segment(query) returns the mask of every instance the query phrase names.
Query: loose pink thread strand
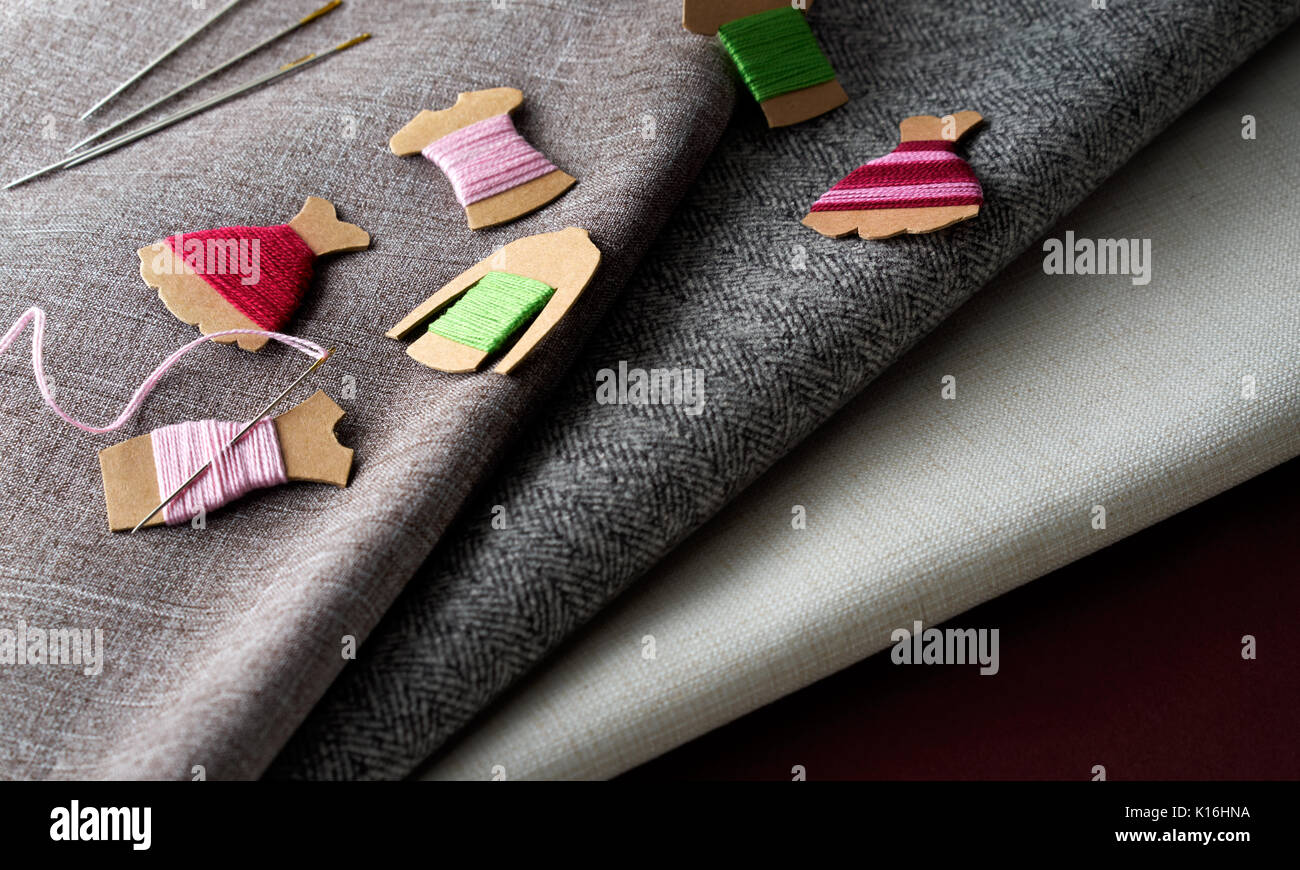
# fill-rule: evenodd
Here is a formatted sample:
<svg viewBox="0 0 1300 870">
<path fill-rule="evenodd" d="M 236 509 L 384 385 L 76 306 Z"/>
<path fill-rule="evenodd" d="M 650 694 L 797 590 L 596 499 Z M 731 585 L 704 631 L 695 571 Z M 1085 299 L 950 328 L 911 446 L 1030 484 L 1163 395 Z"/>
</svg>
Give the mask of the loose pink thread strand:
<svg viewBox="0 0 1300 870">
<path fill-rule="evenodd" d="M 422 154 L 437 165 L 448 178 L 461 205 L 465 206 L 513 188 L 552 172 L 557 168 L 518 133 L 509 114 L 500 114 L 472 124 L 444 136 L 425 147 Z"/>
<path fill-rule="evenodd" d="M 26 311 L 0 340 L 0 355 L 8 350 L 18 335 L 29 322 L 33 323 L 32 344 L 32 361 L 37 384 L 46 404 L 64 421 L 77 428 L 90 433 L 101 434 L 115 431 L 123 426 L 135 415 L 145 399 L 168 371 L 187 353 L 202 344 L 225 336 L 242 335 L 264 336 L 287 345 L 314 359 L 319 359 L 325 355 L 325 349 L 315 343 L 292 336 L 270 331 L 238 329 L 212 333 L 201 337 L 185 345 L 167 357 L 137 389 L 117 419 L 103 427 L 95 427 L 72 418 L 58 406 L 48 385 L 43 365 L 43 342 L 46 312 L 35 306 Z"/>
<path fill-rule="evenodd" d="M 210 458 L 215 457 L 210 468 L 163 509 L 164 522 L 169 526 L 185 522 L 202 512 L 212 511 L 254 490 L 284 484 L 288 479 L 275 425 L 272 419 L 263 419 L 254 425 L 237 444 L 224 452 L 220 452 L 238 433 L 244 424 L 213 420 L 186 422 L 163 427 L 152 432 L 151 437 L 159 493 L 172 493 Z"/>
</svg>

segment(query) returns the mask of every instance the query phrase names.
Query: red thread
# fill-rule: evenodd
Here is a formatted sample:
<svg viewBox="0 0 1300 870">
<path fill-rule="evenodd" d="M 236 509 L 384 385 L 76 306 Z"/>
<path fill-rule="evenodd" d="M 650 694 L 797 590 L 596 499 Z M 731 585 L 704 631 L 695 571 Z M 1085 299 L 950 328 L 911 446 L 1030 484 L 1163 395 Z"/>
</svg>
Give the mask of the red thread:
<svg viewBox="0 0 1300 870">
<path fill-rule="evenodd" d="M 275 331 L 283 328 L 301 302 L 311 278 L 315 253 L 289 224 L 267 227 L 236 226 L 176 235 L 167 238 L 166 242 L 188 267 L 248 319 L 263 329 Z"/>
</svg>

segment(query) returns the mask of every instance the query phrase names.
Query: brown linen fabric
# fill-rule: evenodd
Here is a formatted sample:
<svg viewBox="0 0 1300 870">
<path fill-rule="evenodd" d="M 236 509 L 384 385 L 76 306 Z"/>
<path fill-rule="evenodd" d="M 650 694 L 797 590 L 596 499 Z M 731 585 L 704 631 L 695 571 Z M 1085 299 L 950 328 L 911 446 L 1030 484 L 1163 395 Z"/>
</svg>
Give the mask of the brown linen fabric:
<svg viewBox="0 0 1300 870">
<path fill-rule="evenodd" d="M 184 359 L 122 432 L 95 437 L 67 426 L 44 407 L 31 377 L 29 333 L 0 359 L 0 487 L 0 628 L 103 629 L 105 662 L 98 676 L 72 665 L 0 664 L 0 778 L 189 777 L 257 777 L 338 672 L 346 636 L 362 641 L 443 532 L 465 498 L 544 401 L 713 146 L 733 104 L 733 83 L 709 41 L 681 31 L 675 2 L 438 2 L 353 3 L 208 84 L 204 96 L 367 30 L 375 39 L 320 65 L 85 166 L 0 194 L 0 330 L 35 303 L 50 313 L 45 362 L 59 400 L 72 415 L 96 425 L 113 418 L 160 359 L 198 333 L 169 314 L 138 274 L 137 248 L 176 232 L 287 221 L 311 194 L 325 197 L 374 237 L 371 250 L 319 261 L 317 278 L 288 330 L 340 352 L 289 400 L 295 404 L 322 387 L 347 410 L 338 436 L 357 451 L 349 489 L 299 483 L 253 495 L 207 518 L 207 528 L 156 528 L 131 536 L 108 532 L 96 452 L 168 423 L 212 417 L 236 421 L 256 411 L 304 368 L 307 359 L 276 344 L 257 354 L 211 345 Z M 74 118 L 128 74 L 212 12 L 166 0 L 121 4 L 21 0 L 0 10 L 0 121 L 5 179 L 50 162 L 71 142 L 246 47 L 315 5 L 249 1 L 84 125 Z M 416 364 L 382 332 L 445 281 L 514 238 L 572 225 L 587 227 L 605 256 L 598 278 L 556 331 L 512 377 L 441 375 Z M 472 234 L 445 178 L 427 161 L 388 154 L 387 138 L 421 109 L 449 106 L 459 91 L 504 85 L 524 89 L 520 131 L 580 183 L 554 204 L 513 224 Z"/>
</svg>

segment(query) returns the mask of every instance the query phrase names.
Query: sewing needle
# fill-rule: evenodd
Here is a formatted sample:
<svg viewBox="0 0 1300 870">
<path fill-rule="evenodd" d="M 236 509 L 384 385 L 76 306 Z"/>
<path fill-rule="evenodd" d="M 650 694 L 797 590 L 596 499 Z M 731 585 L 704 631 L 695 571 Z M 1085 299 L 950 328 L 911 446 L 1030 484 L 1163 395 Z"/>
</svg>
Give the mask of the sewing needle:
<svg viewBox="0 0 1300 870">
<path fill-rule="evenodd" d="M 228 91 L 217 95 L 144 127 L 63 159 L 10 182 L 0 189 L 9 189 L 59 169 L 81 164 L 186 119 L 211 107 L 319 62 L 370 38 L 371 34 L 366 33 L 339 45 L 321 55 L 312 54 Z"/>
<path fill-rule="evenodd" d="M 175 499 L 197 479 L 211 467 L 213 463 L 237 443 L 256 424 L 270 413 L 287 395 L 330 357 L 335 349 L 330 348 L 252 420 L 248 423 L 225 445 L 168 496 L 131 530 L 132 535 Z"/>
<path fill-rule="evenodd" d="M 192 79 L 154 101 L 114 123 L 83 139 L 66 149 L 66 153 L 71 153 L 121 127 L 211 77 L 254 54 L 264 48 L 304 26 L 328 14 L 341 4 L 343 0 L 332 0 L 324 6 L 299 20 L 295 23 L 197 77 Z"/>
<path fill-rule="evenodd" d="M 84 120 L 96 111 L 143 77 L 158 65 L 212 24 L 229 12 L 244 0 L 231 0 L 233 1 L 212 16 L 120 85 L 80 116 L 78 120 Z"/>
</svg>

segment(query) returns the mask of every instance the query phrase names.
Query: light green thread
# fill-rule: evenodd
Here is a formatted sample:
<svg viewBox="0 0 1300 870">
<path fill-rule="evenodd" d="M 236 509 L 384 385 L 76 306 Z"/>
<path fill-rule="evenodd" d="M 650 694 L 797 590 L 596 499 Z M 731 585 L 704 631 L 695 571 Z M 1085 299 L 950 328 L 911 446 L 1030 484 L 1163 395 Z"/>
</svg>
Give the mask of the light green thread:
<svg viewBox="0 0 1300 870">
<path fill-rule="evenodd" d="M 789 5 L 780 8 L 754 14 L 723 24 L 718 31 L 722 44 L 735 63 L 742 78 L 757 101 L 762 102 L 777 96 L 827 82 L 835 78 L 834 70 L 819 46 L 802 13 Z"/>
<path fill-rule="evenodd" d="M 526 322 L 535 316 L 554 293 L 554 289 L 541 281 L 501 271 L 490 271 L 474 284 L 442 315 L 428 326 L 430 332 L 464 345 L 489 353 L 495 352 Z"/>
</svg>

